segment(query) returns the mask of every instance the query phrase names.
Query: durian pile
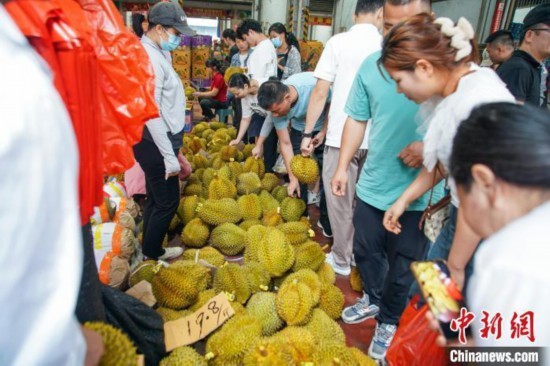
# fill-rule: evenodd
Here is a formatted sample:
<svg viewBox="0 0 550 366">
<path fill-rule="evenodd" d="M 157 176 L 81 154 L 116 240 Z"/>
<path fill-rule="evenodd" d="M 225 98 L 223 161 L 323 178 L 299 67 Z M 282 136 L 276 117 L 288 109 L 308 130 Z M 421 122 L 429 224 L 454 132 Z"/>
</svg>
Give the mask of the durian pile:
<svg viewBox="0 0 550 366">
<path fill-rule="evenodd" d="M 175 320 L 191 314 L 220 292 L 227 293 L 236 314 L 206 339 L 206 353 L 202 356 L 190 346 L 177 348 L 160 365 L 296 365 L 375 365 L 372 361 L 358 349 L 346 347 L 344 331 L 336 321 L 340 316 L 344 303 L 343 293 L 335 284 L 335 272 L 325 261 L 325 254 L 319 243 L 312 240 L 314 234 L 305 215 L 306 205 L 301 199 L 289 197 L 278 176 L 265 172 L 264 161 L 251 156 L 252 145 L 229 146 L 229 142 L 236 137 L 236 130 L 218 122 L 204 123 L 195 126 L 192 131 L 184 136 L 184 146 L 181 151 L 192 165 L 194 171 L 183 189 L 178 211 L 171 224 L 172 229 L 182 226 L 181 241 L 185 248 L 183 258 L 170 264 L 145 261 L 134 270 L 130 278 L 130 286 L 146 279 L 150 282 L 159 306 L 157 310 L 165 321 Z M 304 175 L 319 174 L 309 171 L 309 160 L 300 165 Z"/>
</svg>

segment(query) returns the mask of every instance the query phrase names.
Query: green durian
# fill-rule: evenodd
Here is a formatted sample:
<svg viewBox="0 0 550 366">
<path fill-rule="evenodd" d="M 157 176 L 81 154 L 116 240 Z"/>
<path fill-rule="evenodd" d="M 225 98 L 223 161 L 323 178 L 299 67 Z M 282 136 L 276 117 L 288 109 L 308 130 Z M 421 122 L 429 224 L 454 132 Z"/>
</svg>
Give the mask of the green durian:
<svg viewBox="0 0 550 366">
<path fill-rule="evenodd" d="M 195 218 L 188 223 L 184 228 L 181 235 L 181 239 L 183 244 L 187 247 L 196 248 L 200 248 L 206 245 L 207 242 L 210 235 L 209 227 L 199 218 Z"/>
<path fill-rule="evenodd" d="M 241 211 L 242 216 L 244 220 L 259 220 L 262 216 L 262 207 L 260 199 L 257 194 L 248 194 L 242 196 L 238 198 L 237 202 Z"/>
<path fill-rule="evenodd" d="M 192 348 L 188 346 L 183 346 L 175 349 L 170 353 L 170 355 L 161 360 L 159 366 L 207 366 L 207 362 L 204 357 L 199 354 Z"/>
<path fill-rule="evenodd" d="M 233 295 L 237 303 L 245 304 L 251 294 L 246 276 L 246 272 L 240 265 L 233 263 L 228 263 L 217 270 L 213 283 L 213 287 L 216 292 L 226 292 Z"/>
<path fill-rule="evenodd" d="M 280 211 L 281 215 L 286 222 L 295 221 L 299 221 L 302 215 L 306 209 L 306 204 L 302 199 L 290 197 L 286 197 L 281 203 L 281 207 Z"/>
<path fill-rule="evenodd" d="M 125 366 L 136 365 L 137 359 L 137 353 L 136 348 L 128 336 L 119 329 L 106 323 L 98 322 L 89 322 L 84 323 L 84 327 L 98 333 L 102 339 L 104 348 L 104 352 L 99 362 L 99 366 L 118 366 L 123 365 Z"/>
<path fill-rule="evenodd" d="M 215 248 L 225 255 L 229 255 L 231 256 L 236 255 L 242 252 L 245 246 L 245 241 L 246 231 L 231 223 L 224 223 L 213 229 L 210 239 L 210 244 Z"/>
<path fill-rule="evenodd" d="M 240 222 L 242 218 L 239 206 L 235 200 L 229 198 L 225 198 L 220 200 L 207 200 L 203 203 L 199 205 L 197 209 L 199 217 L 205 222 L 211 225 L 217 226 L 227 222 L 232 223 Z"/>
<path fill-rule="evenodd" d="M 277 295 L 269 292 L 260 292 L 253 295 L 248 302 L 246 308 L 249 314 L 258 319 L 262 327 L 262 336 L 268 336 L 272 335 L 283 327 L 284 323 L 277 313 Z"/>
</svg>

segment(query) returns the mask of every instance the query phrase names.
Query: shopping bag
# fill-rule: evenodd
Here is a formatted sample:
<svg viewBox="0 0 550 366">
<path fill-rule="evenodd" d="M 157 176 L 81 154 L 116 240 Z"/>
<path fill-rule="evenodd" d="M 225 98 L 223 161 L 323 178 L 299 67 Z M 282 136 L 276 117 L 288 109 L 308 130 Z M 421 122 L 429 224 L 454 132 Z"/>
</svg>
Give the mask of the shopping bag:
<svg viewBox="0 0 550 366">
<path fill-rule="evenodd" d="M 401 317 L 399 327 L 391 345 L 387 353 L 386 359 L 389 366 L 444 366 L 450 364 L 445 349 L 436 345 L 436 339 L 440 334 L 436 331 L 431 329 L 425 315 L 429 311 L 428 306 L 418 307 L 419 296 L 417 295 L 412 299 Z"/>
</svg>

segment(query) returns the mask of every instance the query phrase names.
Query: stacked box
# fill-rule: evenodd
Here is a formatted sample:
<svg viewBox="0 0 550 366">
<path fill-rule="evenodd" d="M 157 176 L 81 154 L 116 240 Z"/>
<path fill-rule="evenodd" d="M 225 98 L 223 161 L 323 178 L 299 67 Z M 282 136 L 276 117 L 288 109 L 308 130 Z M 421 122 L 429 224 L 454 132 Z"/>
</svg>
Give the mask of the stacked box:
<svg viewBox="0 0 550 366">
<path fill-rule="evenodd" d="M 212 37 L 210 36 L 198 35 L 191 38 L 191 79 L 196 86 L 200 88 L 206 88 L 211 85 L 210 72 L 205 64 L 211 54 Z"/>
<path fill-rule="evenodd" d="M 301 56 L 302 60 L 302 64 L 307 62 L 309 67 L 301 71 L 313 71 L 315 68 L 319 60 L 322 53 L 324 47 L 322 43 L 318 41 L 300 41 Z"/>
<path fill-rule="evenodd" d="M 172 52 L 172 60 L 173 66 L 175 70 L 178 74 L 184 85 L 187 86 L 190 84 L 191 74 L 191 37 L 185 36 L 181 36 L 182 39 L 180 45 L 177 49 Z"/>
</svg>

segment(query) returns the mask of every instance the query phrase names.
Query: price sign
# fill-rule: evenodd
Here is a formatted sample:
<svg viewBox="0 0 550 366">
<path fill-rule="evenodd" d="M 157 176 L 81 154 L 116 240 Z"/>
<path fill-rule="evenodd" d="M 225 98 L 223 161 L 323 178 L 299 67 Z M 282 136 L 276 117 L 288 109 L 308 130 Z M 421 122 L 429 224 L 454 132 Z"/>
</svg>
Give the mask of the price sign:
<svg viewBox="0 0 550 366">
<path fill-rule="evenodd" d="M 229 301 L 224 293 L 220 293 L 207 302 L 206 304 L 190 316 L 167 322 L 164 325 L 166 350 L 169 352 L 178 347 L 192 344 L 204 338 L 224 323 L 228 319 L 234 315 L 234 311 Z"/>
</svg>

